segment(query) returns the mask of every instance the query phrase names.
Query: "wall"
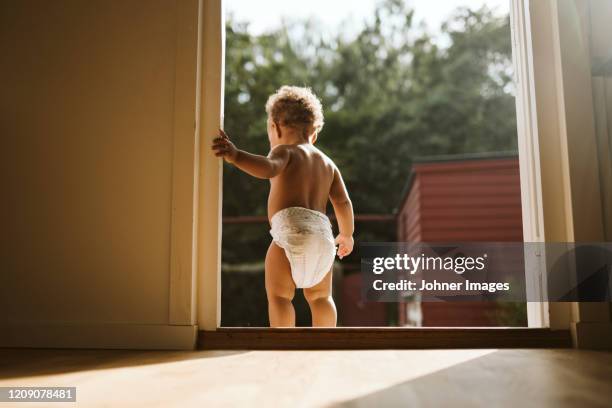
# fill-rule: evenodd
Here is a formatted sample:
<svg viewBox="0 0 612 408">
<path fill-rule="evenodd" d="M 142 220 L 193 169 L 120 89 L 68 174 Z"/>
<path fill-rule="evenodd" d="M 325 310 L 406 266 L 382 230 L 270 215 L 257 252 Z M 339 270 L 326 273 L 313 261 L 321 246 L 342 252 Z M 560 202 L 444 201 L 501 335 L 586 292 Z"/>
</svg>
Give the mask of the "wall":
<svg viewBox="0 0 612 408">
<path fill-rule="evenodd" d="M 595 95 L 593 91 L 593 59 L 594 31 L 602 30 L 601 24 L 591 25 L 590 17 L 606 13 L 605 1 L 588 2 L 576 0 L 558 0 L 557 11 L 559 27 L 560 58 L 562 70 L 564 97 L 563 101 L 570 178 L 571 182 L 574 238 L 575 242 L 600 242 L 606 239 L 605 209 L 602 205 L 605 201 L 605 179 L 601 177 L 609 171 L 609 165 L 602 166 L 601 159 L 610 157 L 601 152 L 597 133 Z M 612 325 L 610 321 L 610 305 L 605 303 L 589 302 L 572 303 L 571 313 L 572 323 L 571 327 L 574 344 L 581 348 L 610 348 L 612 344 Z"/>
<path fill-rule="evenodd" d="M 456 160 L 421 162 L 413 164 L 413 182 L 398 214 L 400 222 L 398 233 L 400 241 L 413 241 L 436 242 L 445 241 L 460 242 L 483 241 L 522 241 L 521 197 L 518 162 L 517 157 L 462 158 L 458 156 Z"/>
<path fill-rule="evenodd" d="M 411 167 L 411 184 L 398 213 L 398 240 L 404 242 L 471 242 L 480 241 L 499 242 L 503 241 L 522 242 L 521 196 L 518 157 L 511 154 L 486 154 L 482 155 L 447 156 L 443 159 L 421 160 Z M 421 302 L 422 326 L 456 327 L 509 325 L 503 317 L 507 312 L 498 304 L 487 302 Z M 405 303 L 400 303 L 398 307 L 400 324 L 411 324 Z M 515 313 L 518 318 L 512 324 L 527 325 L 521 310 Z"/>
<path fill-rule="evenodd" d="M 3 192 L 0 303 L 0 327 L 13 324 L 28 326 L 113 324 L 168 326 L 171 268 L 171 237 L 173 218 L 173 173 L 178 119 L 187 124 L 187 140 L 194 140 L 197 1 L 150 0 L 144 1 L 95 0 L 25 1 L 0 2 L 0 75 L 3 85 L 0 94 L 0 131 L 3 141 L 0 157 Z M 190 86 L 177 80 L 181 73 L 193 73 L 193 85 L 189 92 L 177 93 L 177 85 Z M 18 342 L 22 340 L 17 330 L 2 342 Z M 182 27 L 185 11 L 192 14 L 187 31 Z M 191 230 L 182 244 L 191 247 Z M 189 36 L 187 49 L 179 34 Z M 62 338 L 54 339 L 52 345 L 64 345 Z M 192 113 L 176 112 L 177 106 Z M 119 347 L 121 340 L 108 340 Z"/>
<path fill-rule="evenodd" d="M 612 19 L 612 2 L 601 0 L 589 0 L 589 11 L 586 17 L 586 26 L 588 31 L 591 61 L 593 69 L 592 86 L 599 169 L 599 177 L 601 192 L 601 203 L 603 214 L 605 240 L 608 242 L 612 241 L 612 41 L 612 27 L 609 23 Z M 610 303 L 610 313 L 612 317 L 612 303 Z"/>
</svg>

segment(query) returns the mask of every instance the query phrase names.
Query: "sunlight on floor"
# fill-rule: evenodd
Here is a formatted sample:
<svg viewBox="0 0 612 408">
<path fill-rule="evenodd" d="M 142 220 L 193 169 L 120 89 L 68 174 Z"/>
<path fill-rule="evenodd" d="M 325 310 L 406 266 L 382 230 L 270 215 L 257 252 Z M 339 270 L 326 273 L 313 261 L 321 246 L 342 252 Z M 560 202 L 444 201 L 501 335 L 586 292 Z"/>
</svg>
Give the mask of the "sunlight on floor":
<svg viewBox="0 0 612 408">
<path fill-rule="evenodd" d="M 22 375 L 18 372 L 10 379 L 5 371 L 0 380 L 0 386 L 77 386 L 77 401 L 88 406 L 105 405 L 119 405 L 168 406 L 168 401 L 181 401 L 180 406 L 195 405 L 215 406 L 232 405 L 249 405 L 256 401 L 266 401 L 266 405 L 286 405 L 313 406 L 330 404 L 361 397 L 434 372 L 490 354 L 497 350 L 430 350 L 372 351 L 270 351 L 220 352 L 210 351 L 183 353 L 173 352 L 139 352 L 102 355 L 80 369 L 78 365 L 79 351 L 64 353 L 66 357 L 55 357 L 46 362 L 57 364 L 56 372 L 46 371 L 37 375 Z"/>
</svg>

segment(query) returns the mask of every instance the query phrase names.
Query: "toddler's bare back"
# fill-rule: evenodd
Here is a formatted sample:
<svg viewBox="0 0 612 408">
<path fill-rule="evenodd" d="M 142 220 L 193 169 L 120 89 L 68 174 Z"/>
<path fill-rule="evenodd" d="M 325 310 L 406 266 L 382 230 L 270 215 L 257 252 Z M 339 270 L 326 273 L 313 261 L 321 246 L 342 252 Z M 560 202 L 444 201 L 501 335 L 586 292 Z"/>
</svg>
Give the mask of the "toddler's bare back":
<svg viewBox="0 0 612 408">
<path fill-rule="evenodd" d="M 278 175 L 270 180 L 271 186 L 268 202 L 268 217 L 270 218 L 277 212 L 288 207 L 303 207 L 325 213 L 331 187 L 334 177 L 335 166 L 332 160 L 311 144 L 304 143 L 295 145 L 285 145 L 281 147 L 288 149 L 289 159 L 285 169 Z"/>
</svg>

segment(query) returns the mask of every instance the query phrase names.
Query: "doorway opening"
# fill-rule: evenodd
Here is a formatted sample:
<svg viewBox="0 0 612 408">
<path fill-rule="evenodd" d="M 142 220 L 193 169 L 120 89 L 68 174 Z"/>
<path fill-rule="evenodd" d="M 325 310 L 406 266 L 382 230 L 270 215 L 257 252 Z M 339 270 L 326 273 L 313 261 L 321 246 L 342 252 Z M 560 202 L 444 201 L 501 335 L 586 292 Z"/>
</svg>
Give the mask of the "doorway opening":
<svg viewBox="0 0 612 408">
<path fill-rule="evenodd" d="M 528 326 L 525 302 L 423 302 L 411 299 L 390 303 L 362 301 L 359 242 L 479 242 L 521 242 L 523 238 L 512 47 L 508 0 L 428 2 L 424 0 L 357 1 L 312 1 L 305 5 L 269 0 L 268 4 L 236 0 L 226 0 L 225 129 L 241 149 L 264 155 L 269 151 L 264 107 L 267 97 L 283 84 L 310 86 L 324 104 L 325 124 L 317 143 L 341 168 L 356 211 L 355 253 L 334 265 L 333 294 L 338 310 L 338 326 L 415 327 Z M 270 239 L 266 210 L 268 183 L 251 178 L 227 164 L 224 169 L 221 283 L 221 327 L 266 327 L 268 323 L 264 278 L 264 258 Z M 310 326 L 310 313 L 299 289 L 294 300 L 297 326 Z"/>
</svg>

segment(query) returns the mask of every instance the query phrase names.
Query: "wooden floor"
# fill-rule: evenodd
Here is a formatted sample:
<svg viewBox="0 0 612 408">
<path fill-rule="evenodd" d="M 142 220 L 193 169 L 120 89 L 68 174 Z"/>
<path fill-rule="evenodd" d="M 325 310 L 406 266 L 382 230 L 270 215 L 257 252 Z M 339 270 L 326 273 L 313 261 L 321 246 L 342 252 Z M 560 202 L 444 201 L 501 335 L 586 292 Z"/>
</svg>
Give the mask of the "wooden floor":
<svg viewBox="0 0 612 408">
<path fill-rule="evenodd" d="M 388 406 L 433 407 L 610 407 L 612 402 L 612 353 L 566 349 L 514 349 L 307 351 L 205 351 L 183 352 L 87 350 L 22 350 L 0 349 L 0 386 L 77 386 L 77 404 L 52 404 L 53 407 L 67 406 L 100 407 L 278 407 L 384 407 Z M 18 407 L 41 407 L 39 403 L 19 403 Z"/>
</svg>

